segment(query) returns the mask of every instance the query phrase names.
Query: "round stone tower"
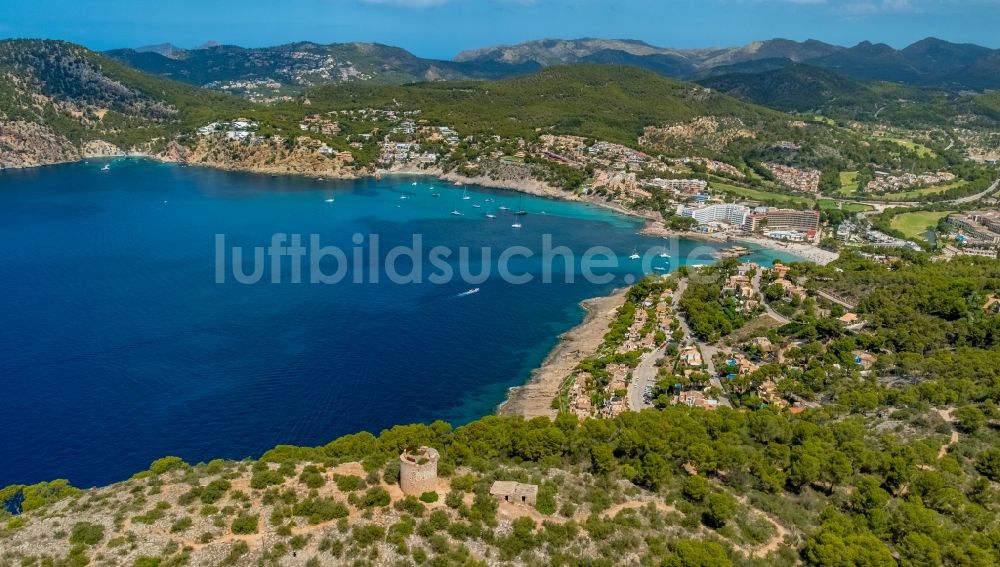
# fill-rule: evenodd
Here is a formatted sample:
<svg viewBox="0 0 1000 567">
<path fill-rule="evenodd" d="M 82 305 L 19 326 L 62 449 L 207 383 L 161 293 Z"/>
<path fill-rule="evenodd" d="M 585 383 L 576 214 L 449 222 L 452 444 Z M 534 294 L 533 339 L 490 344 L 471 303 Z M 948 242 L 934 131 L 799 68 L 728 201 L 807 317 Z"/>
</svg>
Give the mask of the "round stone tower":
<svg viewBox="0 0 1000 567">
<path fill-rule="evenodd" d="M 406 450 L 400 456 L 400 465 L 399 484 L 404 494 L 418 496 L 426 492 L 437 491 L 437 466 L 440 456 L 438 451 L 429 447 L 421 447 L 415 450 Z"/>
</svg>

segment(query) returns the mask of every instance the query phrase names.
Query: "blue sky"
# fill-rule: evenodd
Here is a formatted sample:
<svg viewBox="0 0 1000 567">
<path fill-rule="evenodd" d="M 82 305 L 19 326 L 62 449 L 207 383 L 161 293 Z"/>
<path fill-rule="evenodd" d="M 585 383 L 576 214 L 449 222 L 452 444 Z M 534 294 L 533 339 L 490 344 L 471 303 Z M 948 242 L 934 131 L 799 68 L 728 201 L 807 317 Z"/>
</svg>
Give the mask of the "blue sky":
<svg viewBox="0 0 1000 567">
<path fill-rule="evenodd" d="M 645 0 L 177 0 L 150 3 L 142 0 L 34 0 L 6 3 L 0 22 L 0 37 L 41 37 L 71 40 L 98 50 L 170 42 L 186 48 L 210 40 L 252 47 L 306 40 L 319 42 L 374 41 L 399 46 L 425 57 L 450 58 L 463 49 L 549 37 L 567 38 L 594 37 L 640 39 L 659 46 L 694 47 L 741 45 L 753 40 L 780 37 L 799 40 L 813 38 L 848 46 L 866 39 L 901 47 L 927 36 L 1000 48 L 996 27 L 1000 20 L 999 0 Z"/>
</svg>

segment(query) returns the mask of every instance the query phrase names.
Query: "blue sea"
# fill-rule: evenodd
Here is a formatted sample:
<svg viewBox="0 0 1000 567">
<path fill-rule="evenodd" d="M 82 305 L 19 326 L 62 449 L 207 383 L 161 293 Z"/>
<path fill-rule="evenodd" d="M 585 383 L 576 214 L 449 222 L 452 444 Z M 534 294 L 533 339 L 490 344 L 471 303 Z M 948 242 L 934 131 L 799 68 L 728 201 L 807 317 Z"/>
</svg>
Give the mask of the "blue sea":
<svg viewBox="0 0 1000 567">
<path fill-rule="evenodd" d="M 0 486 L 64 478 L 83 488 L 122 480 L 164 455 L 177 455 L 190 462 L 257 456 L 277 444 L 320 445 L 346 433 L 442 419 L 458 425 L 493 412 L 511 387 L 525 383 L 562 334 L 582 320 L 581 300 L 611 292 L 664 260 L 632 261 L 627 256 L 666 244 L 666 240 L 637 236 L 637 221 L 600 208 L 475 187 L 465 189 L 428 177 L 394 177 L 381 180 L 327 181 L 229 172 L 121 158 L 0 173 L 0 393 L 3 433 L 0 437 Z M 497 263 L 496 255 L 514 245 L 539 253 L 544 235 L 577 254 L 598 245 L 614 251 L 620 267 L 601 271 L 614 277 L 607 282 L 565 281 L 566 262 L 557 265 L 553 284 L 541 281 L 541 257 L 512 256 L 511 272 L 537 276 L 527 284 L 508 283 L 495 272 L 482 282 L 428 280 L 402 285 L 389 281 L 384 264 L 367 253 L 375 234 L 383 252 L 397 245 L 411 245 L 417 233 L 425 247 L 469 248 L 472 259 L 464 262 L 457 253 L 440 261 L 458 271 L 461 263 L 478 269 Z M 232 268 L 233 246 L 243 249 L 242 273 L 254 272 L 254 247 L 269 247 L 275 234 L 300 235 L 305 248 L 313 234 L 325 246 L 339 246 L 350 259 L 357 249 L 363 263 L 347 266 L 340 284 L 311 284 L 309 259 L 297 284 L 292 261 L 286 257 L 273 271 L 266 255 L 259 283 L 239 283 Z M 711 251 L 703 242 L 682 241 L 671 244 L 671 269 L 684 262 L 710 263 L 706 255 L 688 260 L 691 250 Z M 326 257 L 318 266 L 328 275 L 341 265 Z M 750 259 L 769 263 L 777 254 L 757 251 Z M 494 260 L 480 261 L 483 248 L 494 250 Z M 577 276 L 582 266 L 576 261 L 568 270 Z M 415 267 L 404 259 L 398 272 Z M 221 237 L 223 262 L 216 257 Z"/>
</svg>

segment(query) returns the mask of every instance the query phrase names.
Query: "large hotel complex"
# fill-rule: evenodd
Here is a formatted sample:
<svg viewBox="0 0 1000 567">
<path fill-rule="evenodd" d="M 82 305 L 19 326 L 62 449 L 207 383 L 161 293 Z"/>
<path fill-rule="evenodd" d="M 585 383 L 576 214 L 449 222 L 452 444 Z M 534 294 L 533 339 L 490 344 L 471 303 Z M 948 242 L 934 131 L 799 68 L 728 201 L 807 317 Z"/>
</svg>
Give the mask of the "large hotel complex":
<svg viewBox="0 0 1000 567">
<path fill-rule="evenodd" d="M 681 216 L 694 219 L 698 224 L 698 230 L 705 232 L 712 232 L 729 228 L 737 228 L 747 232 L 763 232 L 770 237 L 783 240 L 801 241 L 814 239 L 819 232 L 820 212 L 812 210 L 801 210 L 765 207 L 750 208 L 745 205 L 723 203 L 695 206 L 679 206 L 677 213 Z"/>
</svg>

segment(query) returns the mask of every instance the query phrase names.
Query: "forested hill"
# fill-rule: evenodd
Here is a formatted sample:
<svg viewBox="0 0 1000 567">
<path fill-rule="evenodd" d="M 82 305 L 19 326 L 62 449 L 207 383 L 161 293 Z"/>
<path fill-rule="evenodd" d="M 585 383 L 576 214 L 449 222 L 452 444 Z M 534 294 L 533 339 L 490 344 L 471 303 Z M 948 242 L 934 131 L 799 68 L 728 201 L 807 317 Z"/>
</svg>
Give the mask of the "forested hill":
<svg viewBox="0 0 1000 567">
<path fill-rule="evenodd" d="M 794 64 L 783 68 L 754 73 L 732 73 L 699 80 L 700 84 L 748 101 L 785 111 L 811 111 L 834 105 L 843 106 L 849 104 L 867 107 L 874 107 L 881 98 L 868 85 L 823 68 L 800 64 Z"/>
<path fill-rule="evenodd" d="M 538 70 L 541 66 L 534 63 L 514 65 L 490 62 L 468 63 L 420 58 L 401 48 L 373 43 L 341 43 L 324 45 L 311 42 L 298 42 L 274 47 L 246 48 L 230 45 L 217 45 L 188 50 L 173 48 L 162 51 L 125 49 L 109 50 L 106 55 L 146 72 L 200 86 L 239 91 L 239 83 L 258 81 L 278 83 L 274 91 L 297 90 L 327 83 L 369 82 L 398 84 L 422 81 L 500 78 Z"/>
<path fill-rule="evenodd" d="M 538 129 L 560 133 L 568 133 L 633 144 L 647 126 L 687 121 L 699 116 L 720 116 L 740 119 L 748 124 L 758 125 L 781 118 L 779 113 L 743 102 L 699 86 L 662 77 L 653 72 L 626 66 L 589 65 L 552 66 L 532 75 L 497 81 L 453 83 L 426 83 L 396 86 L 353 85 L 319 87 L 308 92 L 306 96 L 314 108 L 382 108 L 421 109 L 421 119 L 452 126 L 463 132 L 533 137 Z"/>
<path fill-rule="evenodd" d="M 44 40 L 0 40 L 0 109 L 3 131 L 0 142 L 10 154 L 39 147 L 46 141 L 52 144 L 53 151 L 66 152 L 69 160 L 73 151 L 88 141 L 100 139 L 126 147 L 166 140 L 173 135 L 227 114 L 236 113 L 251 106 L 247 101 L 219 93 L 204 90 L 143 73 L 75 44 Z M 8 147 L 11 139 L 26 139 L 26 148 Z"/>
</svg>

